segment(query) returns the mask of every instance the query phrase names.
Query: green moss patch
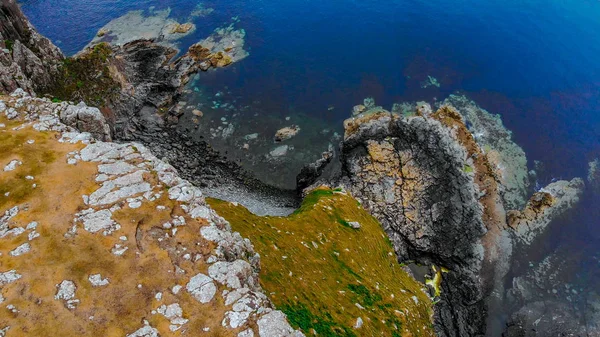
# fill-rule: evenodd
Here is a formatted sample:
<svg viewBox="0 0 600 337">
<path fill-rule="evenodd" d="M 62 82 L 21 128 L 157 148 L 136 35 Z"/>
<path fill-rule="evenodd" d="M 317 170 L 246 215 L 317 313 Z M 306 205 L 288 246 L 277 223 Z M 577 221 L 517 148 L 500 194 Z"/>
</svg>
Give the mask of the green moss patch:
<svg viewBox="0 0 600 337">
<path fill-rule="evenodd" d="M 60 74 L 54 86 L 48 93 L 53 96 L 56 101 L 71 101 L 75 102 L 84 101 L 87 105 L 101 107 L 106 106 L 108 102 L 115 98 L 118 94 L 120 90 L 120 86 L 111 76 L 109 66 L 113 51 L 108 44 L 102 43 L 93 47 L 77 57 L 71 57 L 64 60 L 60 70 Z"/>
<path fill-rule="evenodd" d="M 392 246 L 377 220 L 371 216 L 349 194 L 328 189 L 317 189 L 308 195 L 298 210 L 288 217 L 261 217 L 254 215 L 241 206 L 214 199 L 208 199 L 209 204 L 232 225 L 233 229 L 251 240 L 256 250 L 261 256 L 261 284 L 276 306 L 287 314 L 291 324 L 308 335 L 329 336 L 435 336 L 431 326 L 432 303 L 418 282 L 408 275 L 397 262 Z M 351 228 L 347 223 L 356 221 L 361 224 L 360 229 Z M 361 328 L 353 328 L 359 316 L 364 323 Z"/>
</svg>

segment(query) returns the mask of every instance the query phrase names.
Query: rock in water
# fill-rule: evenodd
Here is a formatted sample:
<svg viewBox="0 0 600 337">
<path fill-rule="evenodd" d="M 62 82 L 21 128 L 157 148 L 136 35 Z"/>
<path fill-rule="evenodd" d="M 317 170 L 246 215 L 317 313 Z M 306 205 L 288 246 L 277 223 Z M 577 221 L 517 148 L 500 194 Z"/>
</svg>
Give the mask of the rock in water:
<svg viewBox="0 0 600 337">
<path fill-rule="evenodd" d="M 547 228 L 549 223 L 577 203 L 583 187 L 580 179 L 548 186 L 547 190 L 553 201 L 547 205 L 545 195 L 541 196 L 542 211 L 535 220 L 536 228 L 508 227 L 505 208 L 512 209 L 524 203 L 527 182 L 520 178 L 527 174 L 524 152 L 510 140 L 510 133 L 503 128 L 500 122 L 468 100 L 454 98 L 465 111 L 455 109 L 449 105 L 442 105 L 435 113 L 427 103 L 417 105 L 415 116 L 404 116 L 398 106 L 393 113 L 376 106 L 372 99 L 364 100 L 368 110 L 344 121 L 345 133 L 341 146 L 341 172 L 328 185 L 341 185 L 361 202 L 381 223 L 388 235 L 401 262 L 412 261 L 434 266 L 439 271 L 433 296 L 439 299 L 435 307 L 435 326 L 440 336 L 478 336 L 486 334 L 487 308 L 502 307 L 505 279 L 512 262 L 514 250 L 528 245 Z M 522 160 L 510 164 L 505 153 L 518 154 Z M 512 212 L 513 224 L 518 223 L 519 214 L 530 214 L 526 210 Z M 465 119 L 476 120 L 475 130 L 469 130 L 465 124 Z M 540 195 L 534 195 L 530 204 L 540 203 Z M 478 136 L 477 130 L 488 133 L 485 137 Z M 504 161 L 508 163 L 504 172 L 500 171 Z M 494 156 L 492 149 L 504 154 Z"/>
<path fill-rule="evenodd" d="M 285 140 L 287 140 L 297 135 L 300 130 L 300 127 L 296 125 L 292 125 L 292 126 L 282 128 L 277 131 L 274 137 L 275 142 L 281 142 Z"/>
<path fill-rule="evenodd" d="M 589 184 L 593 191 L 597 192 L 595 193 L 600 193 L 600 159 L 597 158 L 589 163 L 588 175 L 587 179 Z"/>
<path fill-rule="evenodd" d="M 103 141 L 110 141 L 112 140 L 110 127 L 105 118 L 99 110 L 99 109 L 93 107 L 89 107 L 83 102 L 76 106 L 69 106 L 60 113 L 61 122 L 67 125 L 74 127 L 83 132 L 89 132 L 96 138 Z"/>
</svg>

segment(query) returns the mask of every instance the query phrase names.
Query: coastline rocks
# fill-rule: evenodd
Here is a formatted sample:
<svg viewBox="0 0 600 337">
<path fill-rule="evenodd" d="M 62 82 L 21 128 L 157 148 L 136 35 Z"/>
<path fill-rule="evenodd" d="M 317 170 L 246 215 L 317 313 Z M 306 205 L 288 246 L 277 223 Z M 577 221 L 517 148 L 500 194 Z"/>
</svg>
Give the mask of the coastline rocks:
<svg viewBox="0 0 600 337">
<path fill-rule="evenodd" d="M 186 36 L 193 32 L 196 28 L 194 24 L 190 23 L 186 23 L 182 24 L 169 17 L 170 13 L 170 9 L 154 12 L 153 15 L 145 16 L 143 10 L 132 11 L 118 18 L 114 19 L 101 28 L 95 38 L 90 42 L 86 48 L 102 42 L 108 42 L 113 45 L 117 46 L 121 46 L 133 41 L 140 40 L 154 40 L 167 46 L 174 47 L 174 41 Z"/>
<path fill-rule="evenodd" d="M 578 177 L 570 181 L 559 181 L 552 183 L 533 195 L 525 207 L 522 211 L 510 211 L 507 215 L 509 226 L 514 229 L 514 233 L 520 243 L 527 244 L 531 244 L 535 237 L 539 236 L 550 222 L 575 206 L 579 201 L 583 193 L 585 186 L 584 181 Z"/>
<path fill-rule="evenodd" d="M 322 176 L 325 169 L 332 160 L 334 155 L 333 147 L 330 147 L 329 151 L 323 152 L 321 157 L 316 162 L 305 165 L 297 176 L 296 181 L 297 190 L 301 192 L 302 191 L 312 185 Z"/>
<path fill-rule="evenodd" d="M 299 126 L 295 125 L 292 125 L 292 126 L 279 129 L 276 133 L 274 137 L 274 141 L 277 142 L 281 142 L 289 139 L 297 135 L 300 130 L 301 130 Z"/>
<path fill-rule="evenodd" d="M 81 102 L 79 105 L 75 106 L 70 105 L 60 113 L 60 119 L 62 123 L 73 127 L 83 132 L 88 132 L 97 139 L 103 141 L 110 141 L 112 140 L 110 127 L 99 109 L 92 107 L 87 107 L 86 103 Z"/>
<path fill-rule="evenodd" d="M 188 323 L 182 312 L 192 317 L 201 317 L 207 305 L 224 315 L 222 319 L 213 317 L 201 323 L 212 331 L 242 328 L 263 337 L 271 337 L 268 331 L 282 331 L 289 327 L 285 314 L 275 310 L 259 284 L 260 256 L 254 252 L 251 242 L 232 230 L 229 224 L 206 204 L 202 191 L 180 177 L 174 167 L 154 156 L 149 150 L 139 143 L 113 143 L 96 140 L 88 133 L 80 133 L 60 121 L 59 114 L 69 108 L 80 109 L 65 103 L 57 104 L 45 99 L 34 98 L 20 92 L 2 102 L 7 108 L 22 105 L 15 120 L 24 123 L 8 133 L 56 131 L 57 137 L 48 137 L 48 143 L 34 146 L 48 146 L 65 159 L 50 162 L 52 169 L 34 177 L 41 184 L 47 179 L 61 186 L 75 189 L 50 206 L 47 212 L 57 212 L 68 221 L 52 224 L 33 241 L 27 255 L 39 260 L 39 254 L 49 254 L 43 249 L 53 240 L 58 241 L 69 254 L 57 256 L 50 262 L 36 263 L 35 270 L 46 279 L 62 275 L 66 276 L 49 284 L 51 296 L 65 306 L 65 310 L 42 311 L 49 301 L 41 299 L 34 305 L 19 308 L 23 314 L 7 318 L 10 325 L 29 327 L 26 317 L 51 312 L 65 322 L 64 316 L 68 314 L 76 325 L 64 324 L 63 331 L 85 326 L 101 335 L 107 325 L 87 326 L 92 319 L 80 312 L 92 303 L 97 306 L 93 315 L 100 320 L 135 320 L 151 310 L 156 310 L 170 321 L 170 325 L 152 328 L 148 325 L 132 334 L 140 336 L 178 330 Z M 29 294 L 32 270 L 23 271 L 22 264 L 28 263 L 23 257 L 6 255 L 14 262 L 15 269 L 0 272 L 0 283 L 7 301 L 35 301 L 35 297 Z M 25 218 L 42 210 L 38 199 L 47 195 L 38 193 L 27 195 L 22 212 L 16 205 L 0 217 L 0 233 L 8 232 L 8 226 L 25 229 L 19 233 L 35 229 L 33 222 L 17 223 L 16 213 Z M 88 232 L 75 211 L 83 209 L 80 213 L 102 213 L 99 227 L 95 226 Z M 116 298 L 139 298 L 140 294 L 150 299 L 171 301 L 151 309 L 151 301 L 135 301 L 125 304 L 119 302 Z M 186 274 L 186 289 L 192 296 L 177 296 L 181 287 L 178 279 Z M 56 171 L 68 178 L 43 176 Z M 86 272 L 73 274 L 73 263 Z M 24 160 L 22 169 L 29 169 L 35 164 Z M 61 209 L 65 204 L 72 205 L 72 212 Z M 83 253 L 82 245 L 97 255 Z M 290 328 L 288 332 L 298 336 L 302 335 Z M 236 290 L 241 296 L 227 296 Z M 224 291 L 218 291 L 217 282 L 221 283 Z M 77 252 L 77 259 L 73 261 L 71 252 Z M 127 305 L 127 313 L 120 311 L 123 305 Z M 71 175 L 77 178 L 81 181 L 71 182 Z M 209 269 L 210 276 L 200 272 Z M 52 320 L 47 320 L 42 324 L 52 324 Z M 153 216 L 145 218 L 149 210 Z M 45 286 L 39 277 L 40 287 Z M 96 259 L 103 259 L 99 265 Z M 190 318 L 189 324 L 196 322 Z"/>
<path fill-rule="evenodd" d="M 386 111 L 365 113 L 345 122 L 345 136 L 341 148 L 342 173 L 341 184 L 357 198 L 367 210 L 380 221 L 384 229 L 388 234 L 400 261 L 416 261 L 420 263 L 441 266 L 451 271 L 444 276 L 442 299 L 436 306 L 436 330 L 444 332 L 443 336 L 473 336 L 484 333 L 485 309 L 483 301 L 485 293 L 480 274 L 484 251 L 480 239 L 487 231 L 481 217 L 482 211 L 477 199 L 479 191 L 473 183 L 473 177 L 462 168 L 470 163 L 467 150 L 456 141 L 451 130 L 438 121 L 431 118 L 417 117 L 406 119 Z"/>
<path fill-rule="evenodd" d="M 434 112 L 429 104 L 422 102 L 407 113 L 398 104 L 392 113 L 376 106 L 372 99 L 366 100 L 363 112 L 344 121 L 345 133 L 340 152 L 341 169 L 338 175 L 328 179 L 329 186 L 341 186 L 351 193 L 375 217 L 379 220 L 390 239 L 400 262 L 415 262 L 447 271 L 439 274 L 432 295 L 436 298 L 435 315 L 436 331 L 442 336 L 479 336 L 485 334 L 488 326 L 495 325 L 494 318 L 486 316 L 488 309 L 496 312 L 503 308 L 506 277 L 511 266 L 519 259 L 522 252 L 535 238 L 544 233 L 551 221 L 562 215 L 579 201 L 583 188 L 582 179 L 553 183 L 535 195 L 523 211 L 505 211 L 523 204 L 528 187 L 525 154 L 511 139 L 499 120 L 463 97 L 451 97 L 450 101 L 460 106 L 461 111 L 446 103 Z M 510 155 L 516 155 L 517 161 L 511 162 Z M 324 179 L 311 177 L 308 182 Z"/>
<path fill-rule="evenodd" d="M 39 34 L 23 14 L 15 0 L 5 0 L 0 3 L 0 48 L 0 93 L 8 94 L 20 87 L 31 94 L 36 93 L 40 94 L 53 86 L 63 60 L 63 56 L 59 48 L 47 39 Z"/>
<path fill-rule="evenodd" d="M 452 105 L 463 116 L 465 123 L 480 147 L 494 166 L 501 183 L 501 193 L 506 209 L 519 209 L 524 206 L 529 192 L 529 182 L 526 156 L 524 152 L 512 139 L 512 133 L 505 128 L 499 115 L 493 115 L 465 96 L 451 95 L 441 105 Z"/>
<path fill-rule="evenodd" d="M 595 259 L 589 256 L 583 251 L 574 253 L 570 248 L 559 248 L 535 265 L 530 263 L 532 267 L 512 280 L 512 286 L 507 293 L 509 307 L 514 308 L 503 335 L 507 337 L 520 336 L 600 336 L 600 298 L 598 294 L 597 281 L 600 275 L 597 271 L 586 268 L 590 263 L 598 263 Z M 585 268 L 582 275 L 581 267 Z"/>
</svg>

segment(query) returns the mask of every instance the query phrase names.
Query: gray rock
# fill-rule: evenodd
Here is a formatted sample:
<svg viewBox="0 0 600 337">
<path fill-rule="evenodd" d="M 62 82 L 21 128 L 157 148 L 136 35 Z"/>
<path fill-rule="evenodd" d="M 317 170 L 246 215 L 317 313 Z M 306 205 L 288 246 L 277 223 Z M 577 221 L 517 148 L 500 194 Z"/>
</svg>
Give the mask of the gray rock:
<svg viewBox="0 0 600 337">
<path fill-rule="evenodd" d="M 305 336 L 300 332 L 293 329 L 287 322 L 285 314 L 280 311 L 276 310 L 262 316 L 258 321 L 258 328 L 260 337 L 271 337 L 275 336 L 282 337 L 296 337 Z"/>
<path fill-rule="evenodd" d="M 31 247 L 29 243 L 25 243 L 20 245 L 11 251 L 10 252 L 9 254 L 14 257 L 16 257 L 27 253 L 30 251 Z"/>
<path fill-rule="evenodd" d="M 88 279 L 92 285 L 92 286 L 97 287 L 105 286 L 109 284 L 110 283 L 108 279 L 106 278 L 103 279 L 101 275 L 102 274 L 93 274 L 88 277 Z"/>
<path fill-rule="evenodd" d="M 18 274 L 15 270 L 11 270 L 6 272 L 0 273 L 0 286 L 3 286 L 14 282 L 22 277 L 22 275 Z"/>
<path fill-rule="evenodd" d="M 201 303 L 207 303 L 211 301 L 216 293 L 217 289 L 212 279 L 209 277 L 201 273 L 191 278 L 189 282 L 186 285 L 186 290 L 197 300 Z"/>
<path fill-rule="evenodd" d="M 83 132 L 88 132 L 93 135 L 97 139 L 103 141 L 111 141 L 112 139 L 110 127 L 99 109 L 92 107 L 87 107 L 83 102 L 76 106 L 70 105 L 60 113 L 60 118 L 61 122 L 69 126 L 71 126 Z"/>
<path fill-rule="evenodd" d="M 149 325 L 146 325 L 132 333 L 127 335 L 127 337 L 160 337 L 158 330 L 154 328 Z"/>
<path fill-rule="evenodd" d="M 251 278 L 252 278 L 253 272 L 251 265 L 247 261 L 241 260 L 237 260 L 233 262 L 220 261 L 210 266 L 208 271 L 211 278 L 222 284 L 234 289 L 240 288 L 243 286 L 247 286 L 249 281 L 252 282 Z M 255 285 L 251 283 L 250 289 Z"/>
</svg>

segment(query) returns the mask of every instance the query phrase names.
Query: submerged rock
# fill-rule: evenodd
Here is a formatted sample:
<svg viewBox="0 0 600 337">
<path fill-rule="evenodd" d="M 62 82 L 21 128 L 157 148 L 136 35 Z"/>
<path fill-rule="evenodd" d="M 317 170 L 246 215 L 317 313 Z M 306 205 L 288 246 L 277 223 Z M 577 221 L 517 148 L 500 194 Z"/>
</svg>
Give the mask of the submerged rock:
<svg viewBox="0 0 600 337">
<path fill-rule="evenodd" d="M 274 137 L 275 142 L 281 142 L 289 139 L 297 135 L 300 130 L 301 130 L 299 126 L 295 125 L 290 126 L 282 128 L 277 131 Z"/>
<path fill-rule="evenodd" d="M 600 193 L 600 159 L 596 159 L 588 163 L 589 164 L 587 180 L 591 187 L 593 191 L 597 192 L 595 193 Z"/>
<path fill-rule="evenodd" d="M 189 34 L 195 30 L 195 25 L 191 23 L 186 23 L 182 24 L 169 17 L 170 13 L 170 9 L 154 12 L 153 15 L 145 16 L 143 10 L 132 11 L 118 18 L 112 20 L 99 30 L 99 32 L 96 36 L 88 45 L 88 47 L 103 42 L 108 42 L 114 45 L 124 45 L 130 42 L 138 40 L 155 40 L 172 46 L 172 42 Z"/>
</svg>

